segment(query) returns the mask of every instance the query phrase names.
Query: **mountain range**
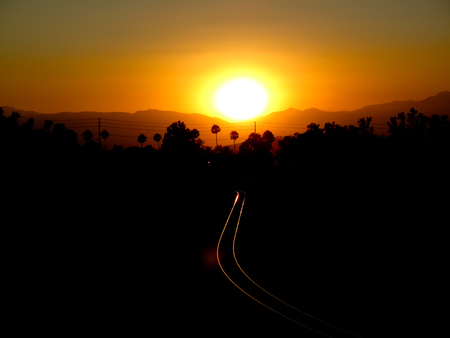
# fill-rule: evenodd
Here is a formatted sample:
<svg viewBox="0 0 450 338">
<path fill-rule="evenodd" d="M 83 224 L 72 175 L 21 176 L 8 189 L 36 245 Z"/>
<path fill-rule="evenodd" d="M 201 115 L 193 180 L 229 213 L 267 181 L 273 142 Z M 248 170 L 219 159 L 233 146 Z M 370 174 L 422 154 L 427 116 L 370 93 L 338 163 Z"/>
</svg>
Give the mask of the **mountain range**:
<svg viewBox="0 0 450 338">
<path fill-rule="evenodd" d="M 235 123 L 231 123 L 222 119 L 199 114 L 189 114 L 172 111 L 166 111 L 151 109 L 143 111 L 138 111 L 133 114 L 125 112 L 62 112 L 54 114 L 43 114 L 33 111 L 27 111 L 6 106 L 2 106 L 5 116 L 10 116 L 13 111 L 19 112 L 21 116 L 20 122 L 25 122 L 32 117 L 35 121 L 35 128 L 41 128 L 46 118 L 56 123 L 64 123 L 67 127 L 76 131 L 78 135 L 79 142 L 83 143 L 82 134 L 84 130 L 89 129 L 98 136 L 98 126 L 100 118 L 100 128 L 108 130 L 110 136 L 107 141 L 108 145 L 138 146 L 137 137 L 142 133 L 147 136 L 148 144 L 157 145 L 153 140 L 153 135 L 158 132 L 163 136 L 167 127 L 174 122 L 181 120 L 191 129 L 196 128 L 200 133 L 200 138 L 204 140 L 206 145 L 215 146 L 216 138 L 210 131 L 213 124 L 219 125 L 222 129 L 218 136 L 218 143 L 224 145 L 232 144 L 228 134 L 235 129 L 240 135 L 239 142 L 243 142 L 254 129 L 259 133 L 269 130 L 276 136 L 292 135 L 296 132 L 303 133 L 309 123 L 316 123 L 323 127 L 327 121 L 342 125 L 356 125 L 358 120 L 363 117 L 372 117 L 372 123 L 377 134 L 386 134 L 388 129 L 387 124 L 390 118 L 401 112 L 407 113 L 412 107 L 427 116 L 435 114 L 442 115 L 450 115 L 450 91 L 446 91 L 422 100 L 395 101 L 388 103 L 369 105 L 353 111 L 341 111 L 331 112 L 313 108 L 302 110 L 291 108 L 255 118 L 254 120 Z"/>
<path fill-rule="evenodd" d="M 323 124 L 327 122 L 335 122 L 342 125 L 356 124 L 357 120 L 363 117 L 373 117 L 373 124 L 378 124 L 386 125 L 391 116 L 397 116 L 398 113 L 403 112 L 407 113 L 412 107 L 425 115 L 430 116 L 434 114 L 442 115 L 446 115 L 450 114 L 450 91 L 446 91 L 419 101 L 412 100 L 404 101 L 395 101 L 388 103 L 369 105 L 359 109 L 351 111 L 337 111 L 335 112 L 325 111 L 314 108 L 307 109 L 302 111 L 292 108 L 282 111 L 269 114 L 260 118 L 259 121 L 274 122 L 279 120 L 288 121 L 292 121 L 292 123 L 299 123 L 308 124 L 312 122 L 319 124 Z"/>
</svg>

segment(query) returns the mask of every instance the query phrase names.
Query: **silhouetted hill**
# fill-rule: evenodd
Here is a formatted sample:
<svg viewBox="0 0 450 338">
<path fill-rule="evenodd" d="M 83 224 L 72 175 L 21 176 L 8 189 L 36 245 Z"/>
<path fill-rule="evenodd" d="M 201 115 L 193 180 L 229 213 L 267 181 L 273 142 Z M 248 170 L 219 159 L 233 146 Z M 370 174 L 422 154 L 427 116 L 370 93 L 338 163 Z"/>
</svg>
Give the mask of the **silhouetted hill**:
<svg viewBox="0 0 450 338">
<path fill-rule="evenodd" d="M 407 113 L 413 107 L 424 115 L 429 116 L 434 115 L 432 114 L 445 115 L 450 114 L 450 91 L 446 91 L 419 101 L 410 100 L 406 101 L 394 101 L 389 103 L 374 105 L 369 105 L 354 111 L 352 113 L 362 117 L 370 116 L 374 117 L 375 123 L 383 123 L 389 121 L 389 118 L 396 115 L 401 112 Z"/>
<path fill-rule="evenodd" d="M 2 106 L 3 111 L 5 116 L 10 116 L 12 112 L 19 112 L 21 116 L 28 116 L 41 115 L 37 112 L 33 111 L 26 111 L 19 109 L 14 108 L 9 106 Z"/>
<path fill-rule="evenodd" d="M 427 116 L 435 114 L 442 115 L 446 115 L 450 114 L 450 91 L 446 91 L 419 101 L 412 100 L 404 101 L 394 101 L 389 103 L 370 105 L 364 107 L 353 111 L 339 111 L 335 112 L 325 111 L 314 108 L 307 109 L 302 111 L 291 107 L 286 110 L 272 113 L 268 115 L 256 119 L 257 122 L 266 123 L 275 123 L 298 124 L 302 133 L 306 128 L 306 126 L 313 122 L 319 124 L 323 127 L 326 122 L 335 122 L 342 125 L 356 125 L 358 120 L 363 117 L 372 117 L 376 133 L 380 133 L 387 132 L 387 123 L 391 117 L 395 116 L 399 113 L 403 112 L 407 113 L 413 107 L 421 113 Z"/>
</svg>

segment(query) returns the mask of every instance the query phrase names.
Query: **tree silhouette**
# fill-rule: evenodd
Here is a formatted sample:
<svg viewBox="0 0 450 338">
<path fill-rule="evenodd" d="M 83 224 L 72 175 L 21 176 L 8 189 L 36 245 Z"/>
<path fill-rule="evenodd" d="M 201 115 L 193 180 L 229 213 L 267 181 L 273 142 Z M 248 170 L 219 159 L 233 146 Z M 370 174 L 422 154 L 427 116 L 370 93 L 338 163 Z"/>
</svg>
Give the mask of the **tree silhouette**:
<svg viewBox="0 0 450 338">
<path fill-rule="evenodd" d="M 156 133 L 153 138 L 154 140 L 155 141 L 156 141 L 158 145 L 158 150 L 159 148 L 159 142 L 161 141 L 162 137 L 159 133 Z"/>
<path fill-rule="evenodd" d="M 312 123 L 307 126 L 307 133 L 316 134 L 322 134 L 323 132 L 322 128 L 321 130 L 320 128 L 320 124 Z"/>
<path fill-rule="evenodd" d="M 396 117 L 391 117 L 388 123 L 389 129 L 389 133 L 391 134 L 391 138 L 411 141 L 412 140 L 419 141 L 425 138 L 429 124 L 429 118 L 416 110 L 412 107 L 409 112 L 406 116 L 404 112 L 399 113 Z"/>
<path fill-rule="evenodd" d="M 272 132 L 266 129 L 262 136 L 258 133 L 251 133 L 246 141 L 241 144 L 239 148 L 241 152 L 252 152 L 263 153 L 268 154 L 272 148 L 272 143 L 276 140 Z"/>
<path fill-rule="evenodd" d="M 448 115 L 444 115 L 440 116 L 434 113 L 428 120 L 428 127 L 426 133 L 427 138 L 431 141 L 436 142 L 440 142 L 442 145 L 449 144 L 450 138 L 450 121 Z"/>
<path fill-rule="evenodd" d="M 239 133 L 236 131 L 231 131 L 230 133 L 230 137 L 234 142 L 234 152 L 236 155 L 236 147 L 235 142 L 239 137 Z"/>
<path fill-rule="evenodd" d="M 189 130 L 191 129 L 187 128 L 184 122 L 180 121 L 173 123 L 168 127 L 163 139 L 161 146 L 161 149 L 165 151 L 185 152 L 186 151 L 196 151 L 202 149 L 203 145 L 203 141 L 199 137 L 199 133 L 197 129 Z"/>
<path fill-rule="evenodd" d="M 77 139 L 77 133 L 71 129 L 67 129 L 63 123 L 56 123 L 53 127 L 51 134 L 52 141 L 55 147 L 60 150 L 65 149 L 65 150 L 74 149 L 78 146 Z M 92 140 L 93 135 L 90 131 L 91 137 Z"/>
<path fill-rule="evenodd" d="M 216 145 L 215 151 L 216 153 L 224 155 L 228 155 L 232 154 L 232 150 L 227 146 L 218 145 L 217 147 Z"/>
<path fill-rule="evenodd" d="M 147 141 L 147 137 L 143 134 L 140 134 L 138 137 L 137 141 L 140 143 L 141 143 L 141 148 L 143 148 L 143 144 Z"/>
<path fill-rule="evenodd" d="M 18 136 L 19 125 L 17 121 L 20 117 L 20 113 L 13 112 L 10 117 L 4 117 L 4 113 L 2 108 L 0 111 L 0 143 L 10 146 L 16 146 L 16 140 Z"/>
<path fill-rule="evenodd" d="M 221 130 L 221 129 L 218 125 L 214 124 L 211 128 L 211 132 L 216 135 L 216 148 L 218 144 L 217 136 L 218 132 L 222 131 Z"/>
<path fill-rule="evenodd" d="M 107 151 L 106 140 L 109 136 L 109 135 L 108 131 L 104 130 L 103 130 L 100 135 L 102 139 L 103 138 L 105 141 L 105 148 Z"/>
<path fill-rule="evenodd" d="M 368 117 L 366 118 L 362 118 L 358 120 L 359 132 L 360 135 L 368 135 L 372 136 L 374 132 L 374 127 L 372 126 L 370 126 L 371 120 L 372 122 L 372 117 Z"/>
<path fill-rule="evenodd" d="M 21 116 L 19 112 L 12 112 L 11 116 L 9 118 L 9 124 L 13 127 L 19 127 L 19 125 L 18 121 L 21 117 Z"/>
<path fill-rule="evenodd" d="M 262 139 L 260 134 L 256 133 L 251 133 L 248 138 L 248 139 L 243 142 L 240 146 L 239 148 L 240 152 L 244 152 L 253 151 L 257 149 L 258 147 L 258 143 L 260 143 Z"/>
<path fill-rule="evenodd" d="M 266 148 L 270 151 L 272 148 L 272 144 L 275 140 L 275 138 L 272 132 L 268 130 L 267 130 L 263 133 L 262 137 L 262 141 L 264 142 L 265 149 Z"/>
<path fill-rule="evenodd" d="M 51 132 L 51 129 L 53 125 L 53 121 L 47 119 L 46 121 L 45 119 L 43 130 L 44 132 L 49 133 Z"/>
<path fill-rule="evenodd" d="M 404 134 L 406 129 L 406 117 L 403 111 L 395 117 L 391 117 L 389 122 L 388 123 L 389 129 L 389 133 L 396 136 L 400 134 Z"/>
<path fill-rule="evenodd" d="M 20 113 L 16 112 L 12 112 L 10 116 L 8 117 L 4 117 L 3 112 L 3 110 L 0 111 L 1 121 L 1 128 L 0 132 L 2 137 L 9 137 L 14 135 L 18 133 L 20 127 L 18 121 L 21 116 Z"/>
<path fill-rule="evenodd" d="M 27 122 L 21 125 L 21 128 L 23 128 L 30 132 L 33 128 L 34 124 L 34 119 L 32 118 L 30 118 Z"/>
<path fill-rule="evenodd" d="M 88 128 L 87 130 L 83 132 L 82 136 L 86 143 L 92 140 L 93 138 L 93 134 Z M 55 126 L 56 128 L 56 125 Z"/>
</svg>

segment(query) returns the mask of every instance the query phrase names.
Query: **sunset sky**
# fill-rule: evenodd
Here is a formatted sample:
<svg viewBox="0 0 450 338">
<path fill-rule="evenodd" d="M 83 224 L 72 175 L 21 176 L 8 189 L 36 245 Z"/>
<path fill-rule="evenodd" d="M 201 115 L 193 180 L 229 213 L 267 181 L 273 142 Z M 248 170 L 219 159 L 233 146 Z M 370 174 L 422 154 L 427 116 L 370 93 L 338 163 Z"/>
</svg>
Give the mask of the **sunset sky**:
<svg viewBox="0 0 450 338">
<path fill-rule="evenodd" d="M 325 110 L 353 110 L 366 105 L 409 99 L 420 100 L 450 88 L 450 2 L 446 0 L 379 0 L 375 1 L 353 0 L 143 0 L 79 0 L 75 1 L 59 0 L 0 0 L 0 105 L 47 113 L 63 111 L 121 111 L 133 113 L 138 110 L 155 109 L 168 110 L 222 117 L 213 104 L 214 94 L 221 84 L 235 78 L 251 78 L 262 84 L 269 94 L 269 103 L 263 114 L 294 107 L 301 110 L 313 107 Z"/>
</svg>

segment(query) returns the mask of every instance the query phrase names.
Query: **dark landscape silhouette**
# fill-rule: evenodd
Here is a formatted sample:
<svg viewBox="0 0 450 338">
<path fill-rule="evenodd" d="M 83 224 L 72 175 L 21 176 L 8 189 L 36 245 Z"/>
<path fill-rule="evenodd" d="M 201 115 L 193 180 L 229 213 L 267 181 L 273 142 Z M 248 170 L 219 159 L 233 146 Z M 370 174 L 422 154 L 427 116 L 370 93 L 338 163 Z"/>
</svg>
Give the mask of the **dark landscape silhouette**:
<svg viewBox="0 0 450 338">
<path fill-rule="evenodd" d="M 221 334 L 234 332 L 222 326 L 224 320 L 245 321 L 248 335 L 263 331 L 283 336 L 296 330 L 302 335 L 314 337 L 318 335 L 285 320 L 235 293 L 210 256 L 233 202 L 235 189 L 245 190 L 247 197 L 237 248 L 242 267 L 269 290 L 324 320 L 363 337 L 402 336 L 413 319 L 417 331 L 441 328 L 438 309 L 447 286 L 444 274 L 448 254 L 445 232 L 448 221 L 450 156 L 450 121 L 446 111 L 426 115 L 412 107 L 390 116 L 386 124 L 387 133 L 375 133 L 372 116 L 362 115 L 348 123 L 310 121 L 305 130 L 282 137 L 262 127 L 263 132 L 221 131 L 222 121 L 216 119 L 207 128 L 217 147 L 206 146 L 197 127 L 177 119 L 164 126 L 165 132 L 133 130 L 136 145 L 127 147 L 109 142 L 112 133 L 108 127 L 84 129 L 81 136 L 62 122 L 53 124 L 50 114 L 38 127 L 32 117 L 23 118 L 20 112 L 0 110 L 0 147 L 4 188 L 3 221 L 12 216 L 13 221 L 3 223 L 9 233 L 11 277 L 17 291 L 17 307 L 26 302 L 30 313 L 48 312 L 60 325 L 93 324 L 100 333 L 102 326 L 118 327 L 128 333 L 133 322 L 146 322 L 148 316 L 155 316 L 169 327 L 175 322 L 186 330 L 201 330 L 200 336 L 211 334 L 220 326 Z M 215 138 L 224 133 L 229 147 Z M 37 314 L 35 325 L 46 325 Z M 217 316 L 218 303 L 224 306 Z M 261 321 L 271 323 L 261 329 Z"/>
<path fill-rule="evenodd" d="M 335 337 L 446 337 L 449 310 L 448 242 L 450 166 L 450 1 L 219 0 L 117 1 L 4 1 L 0 1 L 0 150 L 2 250 L 3 331 L 22 337 L 47 336 L 154 337 Z"/>
<path fill-rule="evenodd" d="M 257 126 L 257 132 L 261 134 L 268 129 L 276 136 L 292 135 L 297 132 L 302 133 L 306 131 L 309 124 L 314 123 L 319 124 L 323 127 L 327 122 L 342 125 L 355 125 L 358 120 L 363 117 L 372 117 L 371 124 L 374 128 L 376 134 L 388 136 L 388 124 L 390 117 L 395 116 L 400 112 L 407 112 L 413 107 L 426 116 L 450 114 L 450 92 L 446 91 L 420 101 L 396 101 L 388 103 L 368 106 L 352 111 L 329 112 L 314 108 L 308 109 L 302 111 L 292 108 L 262 116 L 257 117 L 253 120 L 234 123 L 200 114 L 187 114 L 179 112 L 150 109 L 143 111 L 138 111 L 132 114 L 124 112 L 81 112 L 75 113 L 63 112 L 55 114 L 44 114 L 33 111 L 26 111 L 11 107 L 3 107 L 5 117 L 14 112 L 18 112 L 23 120 L 34 119 L 36 128 L 41 128 L 46 120 L 51 120 L 55 123 L 64 123 L 68 128 L 77 132 L 79 142 L 83 143 L 82 134 L 87 128 L 95 133 L 97 138 L 98 119 L 101 119 L 101 128 L 109 131 L 110 135 L 108 141 L 112 145 L 139 146 L 136 135 L 142 133 L 148 137 L 157 133 L 164 135 L 167 126 L 175 121 L 182 121 L 191 128 L 196 128 L 202 135 L 205 145 L 216 147 L 216 136 L 211 133 L 211 126 L 218 125 L 223 131 L 217 135 L 221 145 L 233 145 L 228 136 L 231 131 L 235 130 L 239 132 L 241 136 L 238 143 L 243 142 L 242 138 L 248 136 L 254 129 L 254 121 Z M 157 149 L 157 143 L 149 139 L 148 143 Z"/>
</svg>

